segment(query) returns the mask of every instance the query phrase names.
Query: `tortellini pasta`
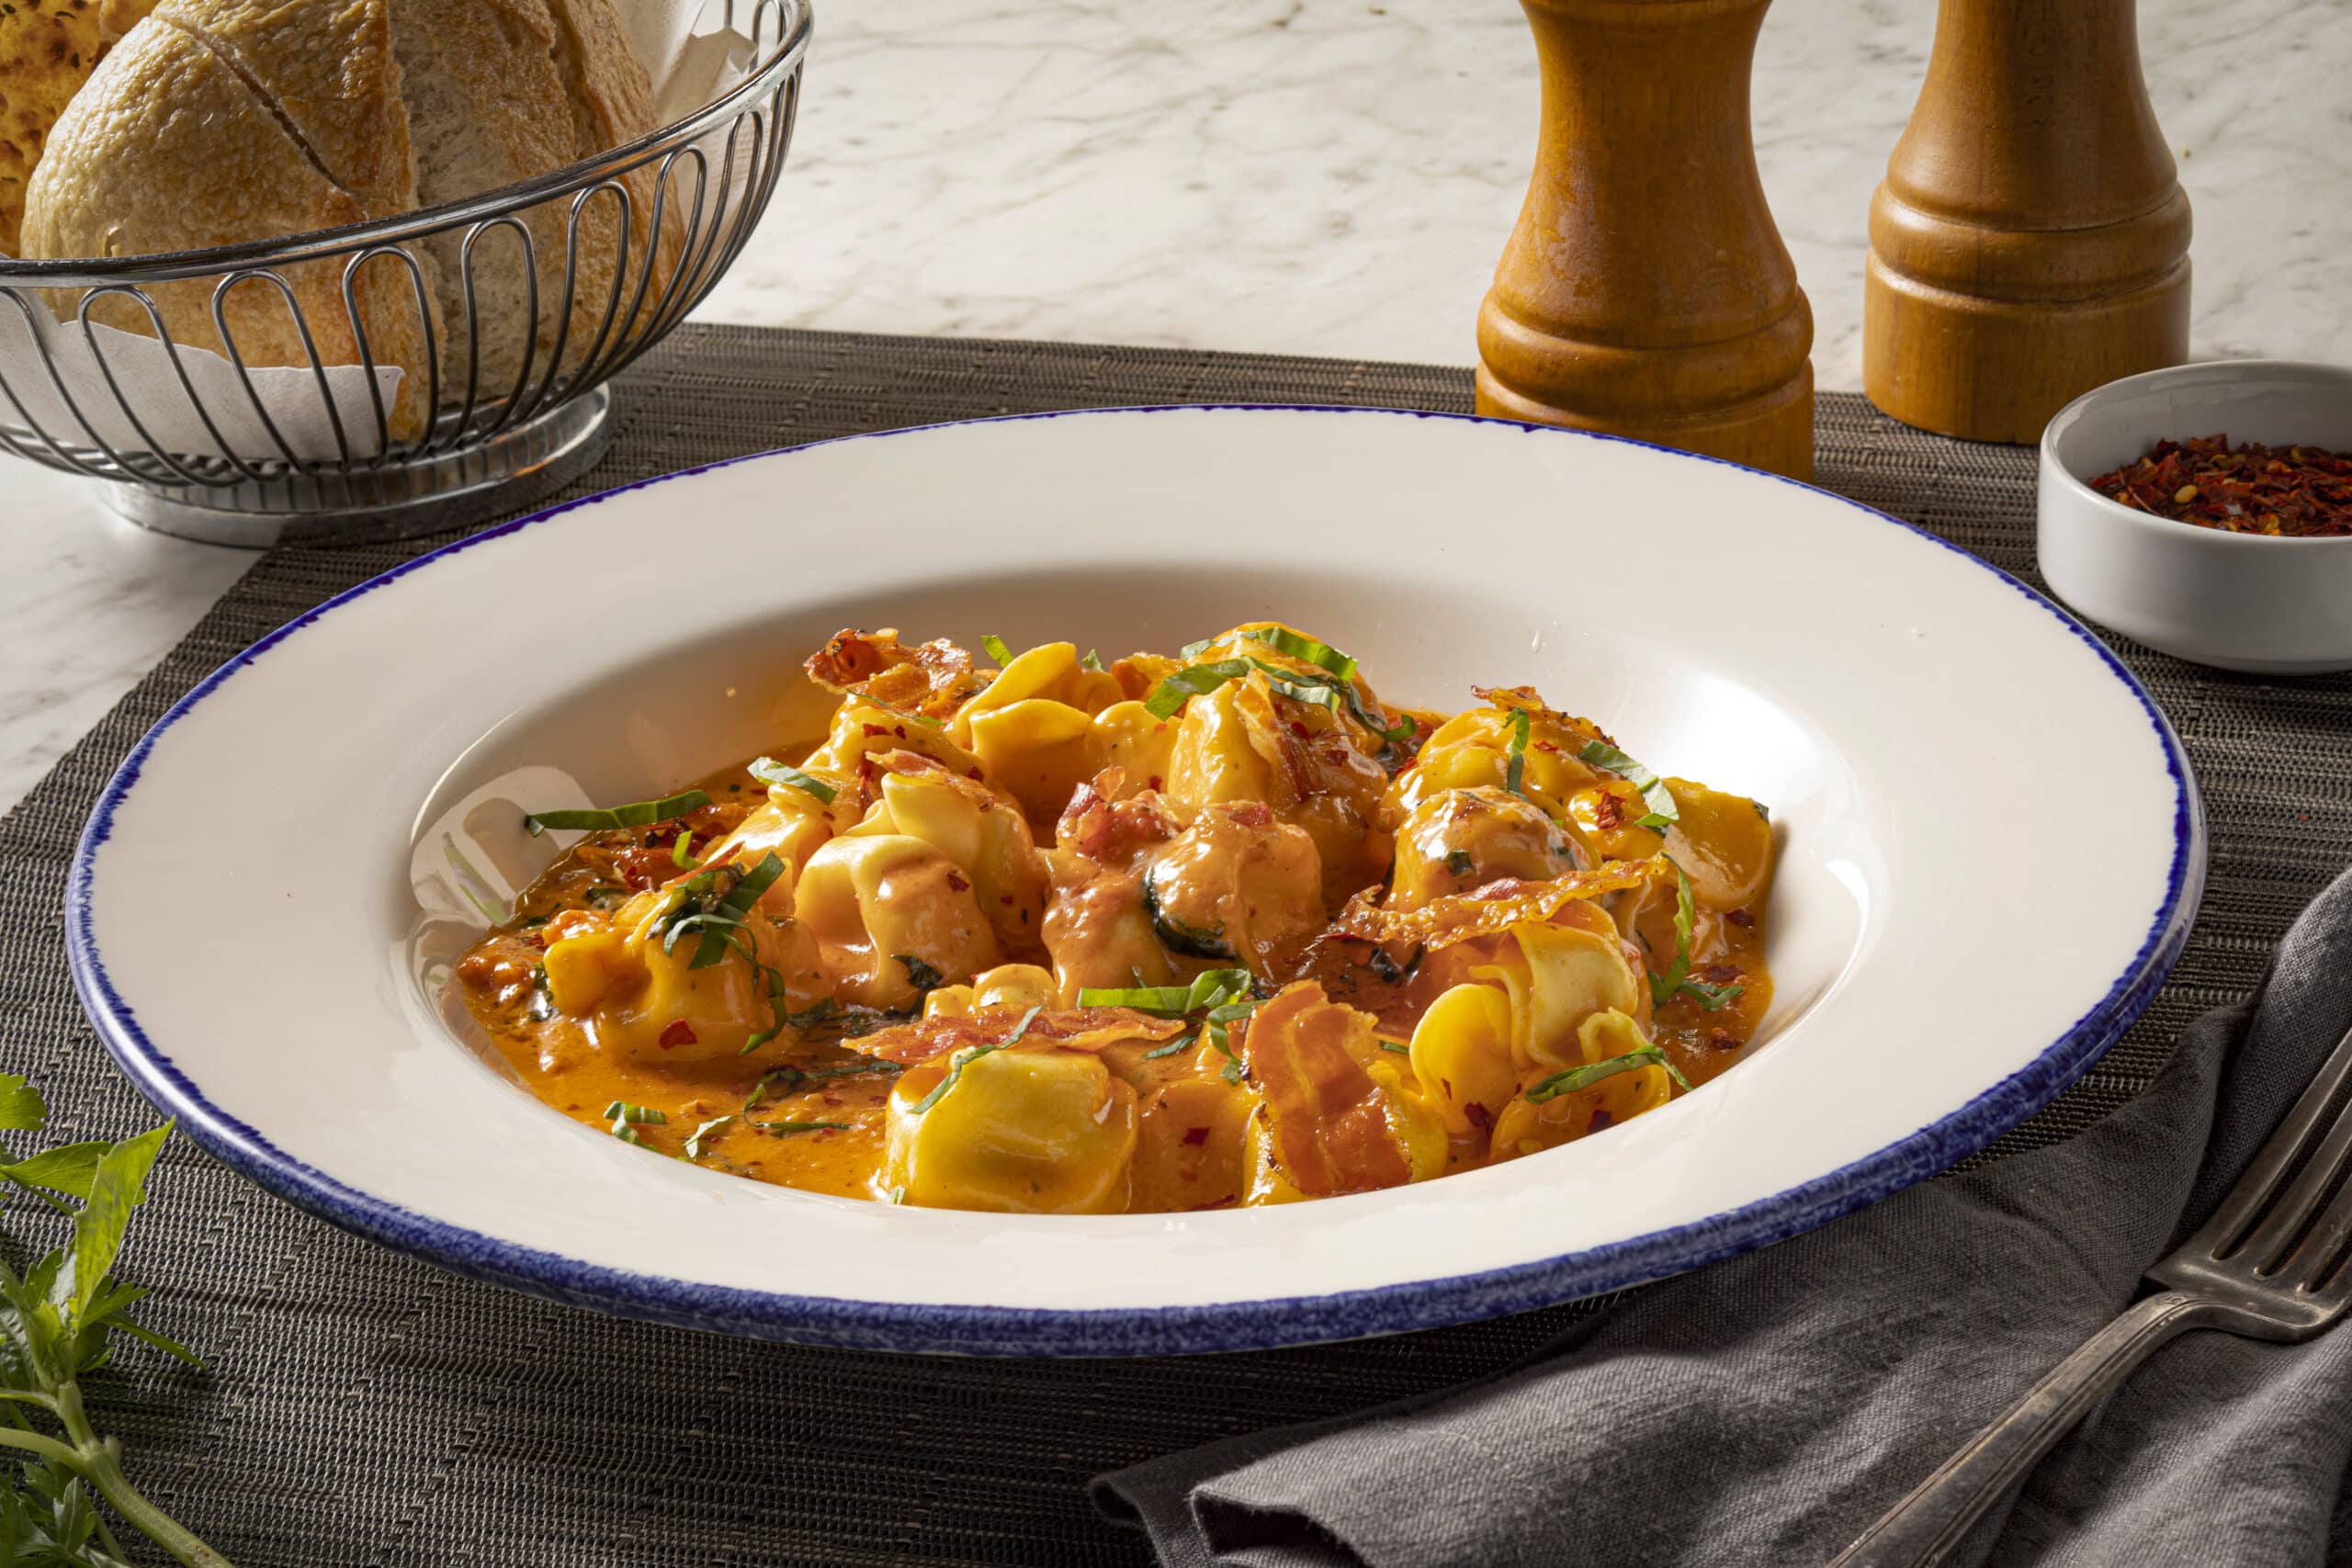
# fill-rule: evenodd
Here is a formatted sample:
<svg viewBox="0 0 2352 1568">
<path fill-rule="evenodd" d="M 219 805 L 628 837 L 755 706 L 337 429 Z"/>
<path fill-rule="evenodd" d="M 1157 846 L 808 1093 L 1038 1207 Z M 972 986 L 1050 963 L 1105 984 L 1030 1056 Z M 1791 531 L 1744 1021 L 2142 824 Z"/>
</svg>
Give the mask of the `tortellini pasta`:
<svg viewBox="0 0 2352 1568">
<path fill-rule="evenodd" d="M 1448 716 L 1386 705 L 1345 652 L 1279 622 L 1251 622 L 1170 654 L 1101 660 L 1074 644 L 904 643 L 894 631 L 842 631 L 807 666 L 837 702 L 822 735 L 658 804 L 553 816 L 585 832 L 458 969 L 469 1004 L 533 1090 L 628 1142 L 716 1169 L 893 1203 L 1037 1214 L 1180 1213 L 1348 1197 L 1539 1154 L 1657 1109 L 1739 1057 L 1770 1005 L 1763 942 L 1776 840 L 1761 806 L 1645 768 L 1591 722 L 1550 709 L 1530 688 L 1475 689 L 1479 705 Z"/>
</svg>

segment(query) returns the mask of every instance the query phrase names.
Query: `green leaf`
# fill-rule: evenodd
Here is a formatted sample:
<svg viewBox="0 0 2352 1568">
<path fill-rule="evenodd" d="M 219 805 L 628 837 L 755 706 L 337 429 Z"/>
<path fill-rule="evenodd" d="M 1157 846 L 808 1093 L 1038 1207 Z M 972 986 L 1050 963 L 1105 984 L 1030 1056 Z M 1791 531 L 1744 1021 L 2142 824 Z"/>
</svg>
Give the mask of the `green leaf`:
<svg viewBox="0 0 2352 1568">
<path fill-rule="evenodd" d="M 1342 704 L 1361 726 L 1390 747 L 1417 734 L 1419 726 L 1409 717 L 1400 717 L 1394 726 L 1387 725 L 1364 705 L 1352 681 L 1289 671 L 1251 657 L 1248 661 L 1284 694 L 1324 706 L 1336 713 Z M 1322 694 L 1304 694 L 1294 689 L 1300 682 L 1315 688 Z"/>
<path fill-rule="evenodd" d="M 85 1205 L 74 1220 L 68 1266 L 51 1292 L 70 1332 L 83 1323 L 82 1314 L 104 1285 L 119 1254 L 131 1213 L 145 1198 L 145 1180 L 175 1123 L 169 1122 L 106 1150 L 95 1167 Z"/>
<path fill-rule="evenodd" d="M 668 1117 L 662 1111 L 616 1100 L 609 1103 L 601 1114 L 607 1119 L 631 1124 L 666 1124 Z"/>
<path fill-rule="evenodd" d="M 747 942 L 737 946 L 744 919 L 761 896 L 782 875 L 784 864 L 772 850 L 747 873 L 737 867 L 720 867 L 714 875 L 734 870 L 737 879 L 709 908 L 687 908 L 717 884 L 705 885 L 698 892 L 691 882 L 687 898 L 680 907 L 682 912 L 670 921 L 663 937 L 664 953 L 673 951 L 680 935 L 688 929 L 701 929 L 701 935 L 688 966 L 692 971 L 711 967 L 722 961 L 731 950 L 739 952 L 755 964 L 757 960 Z"/>
<path fill-rule="evenodd" d="M 1476 862 L 1474 856 L 1465 850 L 1455 850 L 1447 854 L 1444 863 L 1448 871 L 1456 877 L 1467 878 L 1476 873 Z"/>
<path fill-rule="evenodd" d="M 702 1158 L 705 1140 L 711 1134 L 736 1120 L 732 1114 L 726 1114 L 703 1122 L 689 1135 L 684 1145 L 684 1157 L 690 1161 Z"/>
<path fill-rule="evenodd" d="M 1164 1018 L 1180 1018 L 1224 1004 L 1249 994 L 1254 983 L 1248 970 L 1239 968 L 1205 970 L 1185 987 L 1146 987 L 1121 988 L 1081 987 L 1077 999 L 1078 1007 L 1117 1007 Z"/>
<path fill-rule="evenodd" d="M 1596 740 L 1588 742 L 1579 751 L 1579 759 L 1588 764 L 1616 773 L 1636 785 L 1649 811 L 1636 824 L 1660 832 L 1679 821 L 1679 807 L 1671 792 L 1654 772 L 1634 758 L 1604 742 Z"/>
<path fill-rule="evenodd" d="M 1328 645 L 1277 626 L 1268 625 L 1238 629 L 1228 636 L 1235 641 L 1250 640 L 1270 647 L 1289 656 L 1315 665 L 1344 680 L 1354 675 L 1359 661 Z M 1223 638 L 1210 638 L 1188 645 L 1181 652 L 1182 658 L 1194 658 Z"/>
<path fill-rule="evenodd" d="M 0 1166 L 0 1175 L 30 1187 L 40 1188 L 86 1200 L 98 1163 L 112 1145 L 104 1141 L 87 1141 L 48 1149 L 11 1165 Z"/>
<path fill-rule="evenodd" d="M 39 1132 L 46 1122 L 46 1105 L 40 1094 L 21 1075 L 0 1074 L 0 1130 Z"/>
<path fill-rule="evenodd" d="M 1023 1039 L 1031 1024 L 1043 1010 L 1042 1004 L 1029 1008 L 1008 1035 L 1000 1041 L 966 1048 L 953 1056 L 945 1075 L 913 1108 L 915 1114 L 920 1115 L 929 1111 L 956 1085 L 966 1066 L 987 1055 L 1016 1044 Z"/>
<path fill-rule="evenodd" d="M 1378 1045 L 1382 1051 L 1410 1056 L 1410 1048 L 1408 1044 L 1386 1041 L 1381 1041 Z"/>
<path fill-rule="evenodd" d="M 754 777 L 772 785 L 780 784 L 797 789 L 810 795 L 822 804 L 831 804 L 838 795 L 835 787 L 803 771 L 766 757 L 761 757 L 749 765 L 748 772 Z"/>
<path fill-rule="evenodd" d="M 1159 1047 L 1144 1053 L 1142 1059 L 1148 1060 L 1161 1059 L 1198 1044 L 1199 1037 L 1198 1032 L 1183 1035 Z"/>
<path fill-rule="evenodd" d="M 1528 1088 L 1523 1097 L 1532 1103 L 1542 1104 L 1556 1097 L 1587 1089 L 1611 1077 L 1655 1064 L 1673 1071 L 1662 1050 L 1656 1046 L 1646 1046 L 1625 1055 L 1556 1073 Z"/>
<path fill-rule="evenodd" d="M 1001 668 L 1010 664 L 1013 658 L 1012 652 L 1001 637 L 994 634 L 986 634 L 981 639 L 982 647 Z"/>
<path fill-rule="evenodd" d="M 1222 923 L 1215 927 L 1197 927 L 1176 918 L 1164 909 L 1154 879 L 1147 873 L 1142 881 L 1142 905 L 1159 940 L 1169 952 L 1193 957 L 1230 962 L 1238 957 L 1237 953 L 1226 940 Z"/>
<path fill-rule="evenodd" d="M 693 852 L 694 833 L 683 825 L 672 844 L 671 856 L 673 865 L 681 870 L 692 870 L 698 863 Z"/>
<path fill-rule="evenodd" d="M 806 1069 L 787 1064 L 764 1073 L 748 1094 L 739 1114 L 746 1125 L 764 1132 L 773 1129 L 809 1131 L 833 1123 L 797 1123 L 787 1122 L 762 1122 L 753 1113 L 769 1092 L 772 1085 L 781 1085 L 785 1092 L 795 1091 L 809 1082 L 880 1073 L 895 1075 L 903 1070 L 899 1064 L 877 1058 L 833 1066 Z"/>
<path fill-rule="evenodd" d="M 1191 697 L 1208 694 L 1232 681 L 1246 677 L 1254 666 L 1247 659 L 1237 658 L 1186 667 L 1164 678 L 1145 705 L 1153 716 L 1164 719 L 1174 716 Z"/>
<path fill-rule="evenodd" d="M 1100 658 L 1098 650 L 1091 648 L 1086 654 L 1082 656 L 1080 661 L 1081 668 L 1090 671 L 1100 672 L 1103 671 L 1105 667 Z"/>
<path fill-rule="evenodd" d="M 1508 756 L 1505 786 L 1508 792 L 1524 796 L 1523 781 L 1526 753 L 1531 731 L 1531 718 L 1526 709 L 1513 709 L 1510 716 L 1511 736 L 1508 745 Z"/>
<path fill-rule="evenodd" d="M 941 970 L 918 955 L 910 954 L 892 954 L 892 958 L 905 969 L 911 986 L 920 993 L 926 993 L 945 985 L 945 977 Z"/>
<path fill-rule="evenodd" d="M 1695 903 L 1691 885 L 1679 864 L 1669 860 L 1677 877 L 1677 901 L 1674 923 L 1677 945 L 1675 955 L 1667 972 L 1649 976 L 1655 1007 L 1664 1007 L 1678 995 L 1688 994 L 1700 1002 L 1704 1011 L 1717 1011 L 1743 994 L 1743 987 L 1736 985 L 1715 985 L 1689 978 L 1692 955 L 1692 942 L 1695 921 Z"/>
<path fill-rule="evenodd" d="M 524 818 L 525 830 L 536 837 L 549 829 L 595 830 L 653 826 L 709 804 L 710 796 L 697 787 L 658 800 L 639 802 L 610 808 L 552 811 L 526 815 Z"/>
</svg>

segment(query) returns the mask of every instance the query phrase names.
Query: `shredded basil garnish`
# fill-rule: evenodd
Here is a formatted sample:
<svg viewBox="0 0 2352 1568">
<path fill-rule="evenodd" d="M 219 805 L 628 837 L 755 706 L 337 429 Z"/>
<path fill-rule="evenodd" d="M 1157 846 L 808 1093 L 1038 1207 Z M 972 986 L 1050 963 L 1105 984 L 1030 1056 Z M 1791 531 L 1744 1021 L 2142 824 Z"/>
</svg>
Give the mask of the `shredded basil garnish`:
<svg viewBox="0 0 2352 1568">
<path fill-rule="evenodd" d="M 1223 925 L 1205 928 L 1189 924 L 1166 912 L 1152 878 L 1148 873 L 1142 882 L 1142 904 L 1158 937 L 1170 952 L 1203 959 L 1232 961 L 1238 955 L 1226 940 Z"/>
<path fill-rule="evenodd" d="M 1013 656 L 1008 645 L 997 634 L 986 634 L 981 639 L 983 648 L 1001 668 L 1012 662 Z"/>
<path fill-rule="evenodd" d="M 1292 657 L 1313 664 L 1344 680 L 1352 676 L 1359 665 L 1355 659 L 1319 641 L 1296 634 L 1278 626 L 1268 625 L 1237 629 L 1226 636 L 1235 640 L 1256 641 Z M 1191 644 L 1181 649 L 1181 657 L 1194 658 L 1224 638 L 1213 637 Z"/>
<path fill-rule="evenodd" d="M 1598 740 L 1588 742 L 1578 754 L 1582 761 L 1618 773 L 1636 785 L 1649 811 L 1635 825 L 1661 831 L 1679 821 L 1679 807 L 1671 792 L 1652 770 L 1617 748 Z"/>
<path fill-rule="evenodd" d="M 664 1124 L 668 1119 L 664 1111 L 615 1100 L 607 1105 L 603 1113 L 609 1121 L 608 1133 L 625 1142 L 642 1146 L 643 1140 L 635 1130 L 637 1126 Z"/>
<path fill-rule="evenodd" d="M 1120 1007 L 1162 1018 L 1182 1018 L 1204 1010 L 1218 1007 L 1250 994 L 1254 981 L 1247 969 L 1231 968 L 1204 971 L 1186 987 L 1143 987 L 1125 988 L 1081 988 L 1076 1000 L 1079 1007 Z"/>
<path fill-rule="evenodd" d="M 1164 1045 L 1143 1054 L 1143 1059 L 1148 1060 L 1160 1059 L 1176 1054 L 1197 1043 L 1199 1036 L 1196 1032 L 1182 1035 Z"/>
<path fill-rule="evenodd" d="M 1230 682 L 1246 676 L 1253 666 L 1247 659 L 1237 658 L 1186 667 L 1164 678 L 1147 701 L 1146 707 L 1154 716 L 1164 719 L 1173 717 L 1190 697 L 1207 694 Z"/>
<path fill-rule="evenodd" d="M 1706 1011 L 1714 1012 L 1738 998 L 1745 988 L 1737 985 L 1716 985 L 1690 978 L 1695 912 L 1695 902 L 1690 880 L 1678 863 L 1670 861 L 1677 877 L 1677 902 L 1674 924 L 1677 942 L 1676 954 L 1667 972 L 1649 976 L 1655 1007 L 1663 1007 L 1679 994 L 1690 994 Z"/>
<path fill-rule="evenodd" d="M 1456 850 L 1448 853 L 1444 863 L 1449 872 L 1458 877 L 1468 877 L 1475 873 L 1476 861 L 1469 852 L 1463 850 Z"/>
<path fill-rule="evenodd" d="M 673 865 L 683 870 L 693 869 L 698 863 L 693 852 L 693 834 L 691 830 L 682 826 L 672 846 L 671 854 Z"/>
<path fill-rule="evenodd" d="M 1044 1010 L 1042 1005 L 1032 1006 L 1005 1038 L 1000 1041 L 968 1047 L 956 1053 L 951 1059 L 945 1075 L 912 1109 L 919 1115 L 926 1112 L 955 1087 L 967 1065 L 985 1055 L 1018 1043 L 1036 1017 Z"/>
<path fill-rule="evenodd" d="M 527 814 L 523 819 L 526 831 L 536 838 L 548 829 L 594 830 L 652 826 L 710 804 L 710 796 L 697 787 L 657 800 L 632 803 L 609 809 L 563 810 Z"/>
<path fill-rule="evenodd" d="M 1405 1055 L 1410 1055 L 1410 1045 L 1393 1042 L 1383 1041 L 1378 1043 L 1381 1050 Z"/>
<path fill-rule="evenodd" d="M 1512 709 L 1510 722 L 1512 734 L 1509 742 L 1505 788 L 1510 793 L 1524 795 L 1523 782 L 1526 754 L 1531 730 L 1531 717 L 1525 709 Z"/>
<path fill-rule="evenodd" d="M 1654 1064 L 1664 1067 L 1672 1078 L 1687 1090 L 1690 1086 L 1659 1048 L 1653 1044 L 1618 1056 L 1554 1074 L 1528 1089 L 1523 1096 L 1529 1102 L 1541 1104 L 1559 1096 L 1587 1089 L 1609 1077 Z"/>
<path fill-rule="evenodd" d="M 698 1160 L 703 1156 L 705 1139 L 736 1119 L 730 1114 L 720 1116 L 706 1121 L 696 1127 L 684 1142 L 684 1156 L 688 1161 Z"/>
<path fill-rule="evenodd" d="M 945 984 L 944 975 L 940 970 L 919 956 L 911 954 L 893 954 L 893 959 L 906 970 L 910 983 L 919 993 L 926 993 Z"/>
<path fill-rule="evenodd" d="M 754 777 L 767 784 L 786 785 L 804 792 L 822 804 L 831 804 L 838 795 L 835 787 L 803 771 L 766 757 L 761 757 L 749 765 L 748 772 Z"/>
<path fill-rule="evenodd" d="M 673 952 L 680 937 L 689 929 L 703 931 L 688 966 L 696 970 L 714 966 L 732 950 L 757 965 L 759 961 L 742 930 L 744 919 L 761 896 L 783 874 L 783 862 L 771 851 L 748 872 L 739 872 L 733 884 L 713 902 L 707 902 L 719 879 L 736 868 L 726 865 L 703 874 L 685 884 L 685 895 L 665 926 L 662 945 L 665 955 Z"/>
<path fill-rule="evenodd" d="M 1080 661 L 1081 669 L 1100 673 L 1104 671 L 1104 666 L 1099 657 L 1099 650 L 1091 648 L 1086 654 L 1082 656 Z"/>
</svg>

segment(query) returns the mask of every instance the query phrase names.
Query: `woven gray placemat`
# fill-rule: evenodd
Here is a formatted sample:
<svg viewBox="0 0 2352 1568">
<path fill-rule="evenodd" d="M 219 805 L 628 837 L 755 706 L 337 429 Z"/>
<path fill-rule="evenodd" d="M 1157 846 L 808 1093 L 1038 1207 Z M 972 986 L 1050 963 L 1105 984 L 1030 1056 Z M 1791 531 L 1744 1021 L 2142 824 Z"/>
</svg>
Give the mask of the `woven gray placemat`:
<svg viewBox="0 0 2352 1568">
<path fill-rule="evenodd" d="M 344 1235 L 226 1173 L 181 1139 L 171 1146 L 124 1267 L 157 1291 L 156 1325 L 207 1352 L 209 1371 L 185 1375 L 138 1353 L 92 1385 L 101 1421 L 125 1437 L 136 1481 L 241 1564 L 938 1563 L 1085 1564 L 1144 1560 L 1140 1540 L 1099 1522 L 1082 1491 L 1090 1475 L 1199 1441 L 1400 1397 L 1489 1371 L 1555 1337 L 1589 1306 L 1374 1342 L 1189 1361 L 1000 1363 L 892 1357 L 722 1339 L 563 1308 L 457 1278 Z M 1451 368 L 1089 346 L 889 338 L 688 325 L 626 378 L 612 450 L 578 493 L 725 457 L 869 429 L 1052 408 L 1158 402 L 1298 402 L 1467 410 L 1469 373 Z M 2181 729 L 2205 788 L 2215 838 L 2205 911 L 2177 976 L 2137 1027 L 2070 1094 L 1983 1156 L 2067 1135 L 2145 1084 L 2188 1016 L 2251 991 L 2277 934 L 2352 849 L 2352 681 L 2266 682 L 2199 671 L 2129 646 L 2120 649 Z M 112 1070 L 78 1010 L 65 970 L 60 904 L 69 847 L 105 778 L 141 732 L 195 682 L 254 639 L 340 590 L 432 545 L 432 540 L 347 549 L 289 548 L 264 557 L 191 635 L 0 824 L 0 1066 L 32 1075 L 58 1109 L 58 1137 L 121 1136 L 154 1117 Z M 1818 414 L 1818 482 L 1925 526 L 2030 581 L 2031 455 L 1929 437 L 1880 418 L 1858 396 L 1827 395 Z M 1988 755 L 2010 792 L 1989 852 L 2030 855 L 2034 836 L 2098 804 Z"/>
</svg>

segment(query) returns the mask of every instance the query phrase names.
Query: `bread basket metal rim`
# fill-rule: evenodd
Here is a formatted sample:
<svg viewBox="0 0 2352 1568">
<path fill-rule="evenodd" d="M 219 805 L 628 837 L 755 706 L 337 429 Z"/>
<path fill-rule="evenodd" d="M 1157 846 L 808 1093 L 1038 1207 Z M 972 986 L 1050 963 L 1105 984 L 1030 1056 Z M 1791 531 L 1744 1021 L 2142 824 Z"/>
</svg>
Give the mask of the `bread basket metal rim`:
<svg viewBox="0 0 2352 1568">
<path fill-rule="evenodd" d="M 288 265 L 402 245 L 446 231 L 506 216 L 568 193 L 583 192 L 676 152 L 740 116 L 802 67 L 814 27 L 812 0 L 760 0 L 760 8 L 774 3 L 786 18 L 778 44 L 740 83 L 692 114 L 599 154 L 514 184 L 394 217 L 294 235 L 195 250 L 118 257 L 28 260 L 0 255 L 0 288 L 106 288 L 209 276 L 228 272 Z"/>
</svg>

